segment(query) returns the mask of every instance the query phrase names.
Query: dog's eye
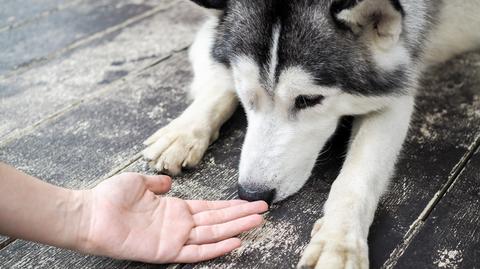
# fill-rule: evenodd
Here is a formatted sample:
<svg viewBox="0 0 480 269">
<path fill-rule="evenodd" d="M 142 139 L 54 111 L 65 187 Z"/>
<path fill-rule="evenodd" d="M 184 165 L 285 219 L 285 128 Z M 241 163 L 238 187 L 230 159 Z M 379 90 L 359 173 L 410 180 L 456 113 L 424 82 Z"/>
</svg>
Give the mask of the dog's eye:
<svg viewBox="0 0 480 269">
<path fill-rule="evenodd" d="M 299 95 L 301 96 L 297 96 L 295 100 L 295 109 L 299 110 L 314 106 L 319 104 L 323 101 L 324 97 L 325 96 L 319 95 Z"/>
</svg>

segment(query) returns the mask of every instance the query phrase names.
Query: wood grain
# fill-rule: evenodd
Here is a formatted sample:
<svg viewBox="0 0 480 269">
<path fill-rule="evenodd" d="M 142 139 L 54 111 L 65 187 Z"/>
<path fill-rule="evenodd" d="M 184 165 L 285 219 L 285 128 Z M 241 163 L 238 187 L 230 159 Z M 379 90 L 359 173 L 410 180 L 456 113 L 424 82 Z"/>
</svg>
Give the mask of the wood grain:
<svg viewBox="0 0 480 269">
<path fill-rule="evenodd" d="M 163 0 L 143 0 L 139 1 L 131 0 L 86 0 L 76 5 L 70 6 L 58 12 L 34 22 L 6 31 L 0 32 L 0 57 L 2 60 L 0 63 L 0 74 L 32 64 L 52 57 L 57 51 L 62 50 L 87 37 L 99 32 L 106 30 L 127 20 L 155 8 L 155 6 L 170 2 Z"/>
<path fill-rule="evenodd" d="M 397 166 L 397 171 L 394 177 L 390 191 L 384 198 L 378 211 L 370 236 L 370 246 L 372 265 L 376 268 L 380 267 L 389 256 L 393 249 L 404 243 L 410 228 L 428 206 L 431 200 L 449 179 L 450 175 L 464 156 L 470 155 L 471 147 L 480 131 L 480 75 L 480 54 L 476 52 L 463 55 L 444 64 L 432 68 L 424 75 L 423 84 L 416 102 L 417 111 L 413 120 L 410 134 L 406 142 L 402 156 Z"/>
<path fill-rule="evenodd" d="M 404 254 L 397 263 L 396 268 L 480 268 L 480 154 L 478 150 L 476 154 L 472 159 L 430 215 L 418 234 L 406 250 Z"/>
<path fill-rule="evenodd" d="M 169 56 L 175 51 L 187 47 L 191 42 L 202 14 L 198 9 L 191 10 L 191 6 L 183 0 L 170 7 L 169 1 L 163 1 L 166 9 L 157 14 L 135 24 L 111 33 L 76 50 L 67 56 L 61 58 L 13 77 L 0 79 L 0 114 L 3 118 L 0 122 L 0 143 L 11 138 L 22 134 L 31 128 L 53 117 L 105 89 L 115 89 L 113 83 L 138 72 L 159 60 Z"/>
</svg>

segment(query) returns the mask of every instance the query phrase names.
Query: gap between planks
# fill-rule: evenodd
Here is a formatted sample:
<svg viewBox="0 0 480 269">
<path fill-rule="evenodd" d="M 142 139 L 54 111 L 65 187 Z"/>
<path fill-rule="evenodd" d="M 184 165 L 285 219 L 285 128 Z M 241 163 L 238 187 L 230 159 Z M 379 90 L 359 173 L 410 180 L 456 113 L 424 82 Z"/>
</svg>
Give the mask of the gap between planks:
<svg viewBox="0 0 480 269">
<path fill-rule="evenodd" d="M 15 241 L 17 239 L 10 237 L 9 237 L 4 241 L 0 242 L 0 251 L 7 246 Z"/>
<path fill-rule="evenodd" d="M 438 192 L 435 193 L 433 197 L 410 227 L 402 241 L 391 253 L 389 259 L 383 264 L 382 269 L 390 269 L 394 268 L 400 258 L 413 240 L 423 227 L 426 221 L 431 213 L 446 194 L 456 183 L 458 181 L 461 174 L 466 168 L 466 167 L 473 156 L 480 148 L 480 134 L 477 135 L 473 143 L 469 147 L 467 151 L 452 170 L 447 180 L 443 185 Z"/>
<path fill-rule="evenodd" d="M 53 52 L 39 59 L 35 59 L 31 62 L 14 70 L 0 76 L 0 80 L 20 75 L 24 72 L 29 70 L 38 65 L 52 60 L 66 53 L 84 45 L 91 42 L 101 38 L 107 35 L 127 27 L 133 24 L 142 20 L 153 16 L 160 12 L 164 11 L 169 9 L 177 3 L 173 1 L 165 5 L 161 5 L 143 13 L 139 15 L 128 19 L 121 23 L 81 39 L 80 39 L 61 49 Z"/>
<path fill-rule="evenodd" d="M 147 65 L 136 70 L 134 70 L 124 77 L 113 82 L 104 88 L 93 93 L 89 94 L 82 98 L 67 105 L 61 109 L 51 114 L 31 125 L 27 127 L 8 133 L 3 139 L 0 143 L 0 147 L 4 146 L 13 140 L 20 137 L 32 132 L 37 128 L 43 125 L 56 119 L 87 101 L 95 98 L 116 88 L 118 85 L 135 77 L 147 70 L 157 65 L 170 58 L 176 54 L 181 53 L 187 50 L 190 47 L 188 46 L 172 51 L 172 53 L 148 64 Z"/>
<path fill-rule="evenodd" d="M 458 180 L 459 176 L 463 171 L 469 162 L 480 146 L 480 134 L 478 134 L 473 143 L 469 147 L 466 153 L 455 166 L 450 174 L 447 181 L 443 186 L 434 196 L 422 212 L 419 217 L 420 220 L 425 221 L 429 216 L 433 210 L 445 195 L 455 184 Z"/>
</svg>

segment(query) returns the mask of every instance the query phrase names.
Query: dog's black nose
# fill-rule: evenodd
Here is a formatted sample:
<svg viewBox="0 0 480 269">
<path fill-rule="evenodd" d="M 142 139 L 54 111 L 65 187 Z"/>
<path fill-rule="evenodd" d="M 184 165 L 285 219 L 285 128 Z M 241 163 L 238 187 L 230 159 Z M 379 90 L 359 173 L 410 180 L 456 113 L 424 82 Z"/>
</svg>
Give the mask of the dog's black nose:
<svg viewBox="0 0 480 269">
<path fill-rule="evenodd" d="M 276 193 L 275 189 L 248 189 L 242 186 L 243 185 L 238 185 L 238 194 L 241 200 L 254 201 L 262 200 L 266 202 L 270 206 L 273 201 Z"/>
</svg>

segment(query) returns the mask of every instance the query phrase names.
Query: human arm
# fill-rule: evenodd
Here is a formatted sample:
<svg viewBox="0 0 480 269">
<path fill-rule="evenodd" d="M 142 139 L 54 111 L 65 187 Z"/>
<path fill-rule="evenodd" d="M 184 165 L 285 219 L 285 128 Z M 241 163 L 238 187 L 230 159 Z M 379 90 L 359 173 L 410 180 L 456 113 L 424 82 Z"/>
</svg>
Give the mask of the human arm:
<svg viewBox="0 0 480 269">
<path fill-rule="evenodd" d="M 267 210 L 267 206 L 264 202 L 248 203 L 241 201 L 187 201 L 171 197 L 160 197 L 155 194 L 168 192 L 172 181 L 167 176 L 146 176 L 134 173 L 125 173 L 106 180 L 91 190 L 70 190 L 54 186 L 0 163 L 0 234 L 6 235 L 91 254 L 156 263 L 179 262 L 195 262 L 213 258 L 227 253 L 240 246 L 240 240 L 232 237 L 261 224 L 263 218 L 257 214 Z"/>
</svg>

